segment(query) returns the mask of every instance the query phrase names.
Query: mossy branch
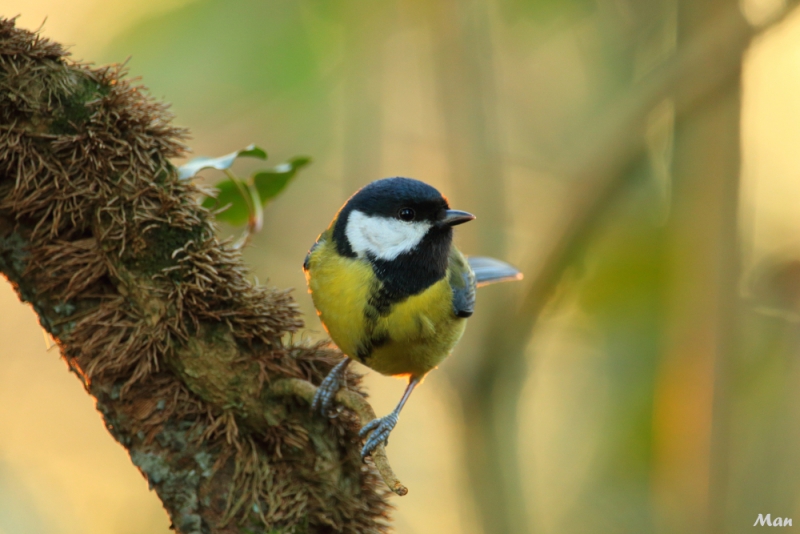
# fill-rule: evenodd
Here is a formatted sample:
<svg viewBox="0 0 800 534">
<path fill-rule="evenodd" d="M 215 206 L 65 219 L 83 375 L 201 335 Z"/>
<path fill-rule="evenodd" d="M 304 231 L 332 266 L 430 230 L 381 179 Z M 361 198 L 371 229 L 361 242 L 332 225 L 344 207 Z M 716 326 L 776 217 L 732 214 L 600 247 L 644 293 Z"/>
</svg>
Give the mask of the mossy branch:
<svg viewBox="0 0 800 534">
<path fill-rule="evenodd" d="M 272 394 L 277 396 L 284 395 L 293 395 L 301 398 L 311 405 L 317 387 L 305 380 L 288 378 L 279 380 L 272 384 L 269 389 Z M 362 425 L 376 418 L 376 414 L 369 403 L 361 395 L 346 389 L 340 389 L 335 396 L 336 402 L 355 412 L 359 415 Z M 408 489 L 398 480 L 390 466 L 383 444 L 379 444 L 373 451 L 371 455 L 377 469 L 386 484 L 398 495 L 403 496 L 408 493 Z"/>
<path fill-rule="evenodd" d="M 0 19 L 0 271 L 12 282 L 21 299 L 32 304 L 44 328 L 56 338 L 64 358 L 96 401 L 111 434 L 129 450 L 132 460 L 159 495 L 178 533 L 235 533 L 255 530 L 287 533 L 388 531 L 388 494 L 375 469 L 360 460 L 358 415 L 374 416 L 358 392 L 342 392 L 339 398 L 351 408 L 330 421 L 313 414 L 296 396 L 305 397 L 342 356 L 324 345 L 288 345 L 284 340 L 303 326 L 297 307 L 288 292 L 251 284 L 237 250 L 216 238 L 213 219 L 198 203 L 193 185 L 179 180 L 169 159 L 183 154 L 186 131 L 173 127 L 165 107 L 128 83 L 119 68 L 90 68 L 70 61 L 61 46 L 15 26 L 14 20 Z M 396 492 L 401 493 L 382 452 L 375 457 L 379 470 Z M 351 373 L 347 383 L 357 391 L 360 377 Z M 274 394 L 289 386 L 293 395 Z"/>
</svg>

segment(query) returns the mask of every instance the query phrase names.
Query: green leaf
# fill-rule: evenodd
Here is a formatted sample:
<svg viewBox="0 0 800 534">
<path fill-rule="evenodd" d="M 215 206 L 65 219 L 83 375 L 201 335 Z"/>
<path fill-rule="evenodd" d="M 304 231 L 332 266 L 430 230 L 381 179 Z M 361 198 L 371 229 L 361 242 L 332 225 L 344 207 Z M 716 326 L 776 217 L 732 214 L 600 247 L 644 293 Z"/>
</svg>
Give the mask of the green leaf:
<svg viewBox="0 0 800 534">
<path fill-rule="evenodd" d="M 265 204 L 271 199 L 278 195 L 288 184 L 295 175 L 298 170 L 310 163 L 311 159 L 307 157 L 294 157 L 287 162 L 265 171 L 260 171 L 253 174 L 251 178 L 259 194 L 262 203 Z"/>
<path fill-rule="evenodd" d="M 229 178 L 219 182 L 214 186 L 218 192 L 217 197 L 207 197 L 203 199 L 202 205 L 211 210 L 223 210 L 216 215 L 217 220 L 223 221 L 235 226 L 245 225 L 253 215 L 249 207 L 252 202 L 256 202 L 255 198 L 245 198 L 244 194 L 250 195 L 248 188 L 248 183 L 241 183 L 242 188 Z M 252 196 L 257 195 L 263 206 L 283 190 L 299 169 L 307 165 L 311 160 L 307 157 L 296 157 L 271 169 L 254 173 L 251 177 L 249 183 L 255 185 L 255 191 Z"/>
<path fill-rule="evenodd" d="M 241 190 L 232 180 L 227 179 L 218 183 L 214 186 L 219 192 L 216 198 L 210 197 L 206 197 L 202 203 L 203 207 L 213 210 L 215 210 L 229 206 L 215 216 L 217 220 L 226 222 L 235 226 L 246 224 L 250 216 L 250 211 L 248 201 L 244 198 Z"/>
<path fill-rule="evenodd" d="M 253 157 L 264 160 L 268 158 L 267 152 L 263 149 L 259 147 L 254 144 L 252 144 L 243 149 L 238 152 L 238 157 Z"/>
<path fill-rule="evenodd" d="M 194 158 L 178 168 L 178 176 L 179 180 L 184 180 L 192 178 L 200 171 L 207 168 L 212 168 L 220 170 L 224 170 L 230 168 L 236 159 L 240 157 L 252 157 L 264 160 L 268 159 L 266 151 L 252 144 L 245 148 L 237 151 L 217 158 L 203 157 Z"/>
</svg>

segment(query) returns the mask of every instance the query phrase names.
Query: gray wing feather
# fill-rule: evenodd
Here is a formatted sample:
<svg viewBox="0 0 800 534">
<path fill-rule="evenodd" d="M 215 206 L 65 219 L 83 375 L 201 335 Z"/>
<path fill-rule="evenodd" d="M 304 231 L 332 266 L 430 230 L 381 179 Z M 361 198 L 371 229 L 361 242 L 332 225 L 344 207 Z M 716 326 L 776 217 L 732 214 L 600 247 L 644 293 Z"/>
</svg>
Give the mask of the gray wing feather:
<svg viewBox="0 0 800 534">
<path fill-rule="evenodd" d="M 452 301 L 453 309 L 456 316 L 463 318 L 470 317 L 474 311 L 476 287 L 476 283 L 474 274 L 460 253 L 456 252 L 450 256 L 451 265 L 449 281 L 453 294 Z"/>
<path fill-rule="evenodd" d="M 493 258 L 474 256 L 470 256 L 466 258 L 469 265 L 474 273 L 476 282 L 478 287 L 494 283 L 522 279 L 523 275 L 519 270 L 507 263 Z"/>
<path fill-rule="evenodd" d="M 475 281 L 468 271 L 463 274 L 461 287 L 454 287 L 453 296 L 453 306 L 456 316 L 464 318 L 469 317 L 473 314 L 475 302 Z"/>
<path fill-rule="evenodd" d="M 303 264 L 303 271 L 307 271 L 309 267 L 309 261 L 312 254 L 317 247 L 318 247 L 320 243 L 319 238 L 312 246 L 305 257 Z"/>
</svg>

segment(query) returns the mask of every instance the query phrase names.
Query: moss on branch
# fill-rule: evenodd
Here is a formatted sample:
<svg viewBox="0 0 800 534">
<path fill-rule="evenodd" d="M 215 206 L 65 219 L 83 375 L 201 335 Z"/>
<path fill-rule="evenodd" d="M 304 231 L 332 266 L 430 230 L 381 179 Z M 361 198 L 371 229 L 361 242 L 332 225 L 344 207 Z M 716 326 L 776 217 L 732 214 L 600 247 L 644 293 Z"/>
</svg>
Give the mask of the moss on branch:
<svg viewBox="0 0 800 534">
<path fill-rule="evenodd" d="M 231 533 L 252 530 L 289 533 L 382 532 L 388 530 L 387 492 L 375 469 L 361 462 L 358 443 L 359 415 L 372 414 L 358 392 L 339 393 L 348 410 L 331 421 L 315 416 L 293 395 L 274 394 L 289 383 L 305 398 L 341 355 L 323 345 L 301 346 L 284 343 L 285 335 L 303 327 L 297 307 L 287 291 L 260 287 L 250 282 L 238 252 L 216 238 L 210 215 L 198 205 L 193 185 L 178 180 L 169 159 L 183 154 L 186 132 L 173 126 L 166 108 L 127 82 L 118 68 L 93 68 L 70 61 L 62 46 L 15 27 L 14 19 L 0 19 L 0 269 L 14 285 L 21 299 L 32 304 L 44 328 L 54 336 L 66 361 L 95 399 L 110 432 L 125 447 L 164 504 L 179 533 Z M 379 469 L 392 485 L 396 482 L 382 455 L 375 455 Z M 350 374 L 347 382 L 357 389 L 359 376 Z"/>
</svg>

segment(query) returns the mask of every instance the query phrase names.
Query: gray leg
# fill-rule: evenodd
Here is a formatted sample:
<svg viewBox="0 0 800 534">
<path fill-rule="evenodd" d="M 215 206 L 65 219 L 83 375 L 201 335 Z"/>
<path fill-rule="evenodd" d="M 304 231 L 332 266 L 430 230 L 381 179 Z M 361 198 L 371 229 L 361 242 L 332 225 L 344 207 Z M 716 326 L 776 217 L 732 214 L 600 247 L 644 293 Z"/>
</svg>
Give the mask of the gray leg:
<svg viewBox="0 0 800 534">
<path fill-rule="evenodd" d="M 391 413 L 384 417 L 373 420 L 363 427 L 359 434 L 362 438 L 370 434 L 361 452 L 362 459 L 369 455 L 379 444 L 383 442 L 388 445 L 388 436 L 397 423 L 400 412 L 413 390 L 419 382 L 419 378 L 411 378 L 409 383 L 400 401 L 397 406 Z"/>
<path fill-rule="evenodd" d="M 328 413 L 332 407 L 334 397 L 338 391 L 343 385 L 346 368 L 352 360 L 346 356 L 340 363 L 333 367 L 317 389 L 311 405 L 311 411 L 320 411 L 324 416 Z"/>
</svg>

